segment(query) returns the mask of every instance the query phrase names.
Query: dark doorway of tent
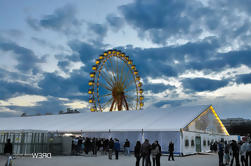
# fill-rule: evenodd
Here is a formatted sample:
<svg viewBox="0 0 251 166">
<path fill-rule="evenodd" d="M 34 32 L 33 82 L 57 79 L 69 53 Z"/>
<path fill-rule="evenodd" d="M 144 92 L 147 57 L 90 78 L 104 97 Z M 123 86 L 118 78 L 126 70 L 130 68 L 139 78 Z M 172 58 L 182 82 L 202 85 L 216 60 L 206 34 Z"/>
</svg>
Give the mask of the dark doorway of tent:
<svg viewBox="0 0 251 166">
<path fill-rule="evenodd" d="M 196 136 L 195 138 L 196 146 L 196 151 L 197 153 L 201 152 L 201 137 L 200 136 Z"/>
</svg>

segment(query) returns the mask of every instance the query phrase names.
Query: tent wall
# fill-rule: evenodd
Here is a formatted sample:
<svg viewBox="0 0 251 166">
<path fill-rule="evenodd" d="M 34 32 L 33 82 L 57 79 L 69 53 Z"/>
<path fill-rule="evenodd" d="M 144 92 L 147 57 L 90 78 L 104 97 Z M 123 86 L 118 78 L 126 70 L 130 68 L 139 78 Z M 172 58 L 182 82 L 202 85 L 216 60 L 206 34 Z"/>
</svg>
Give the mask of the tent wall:
<svg viewBox="0 0 251 166">
<path fill-rule="evenodd" d="M 147 139 L 149 140 L 151 144 L 155 141 L 158 140 L 158 141 L 162 148 L 162 152 L 165 153 L 169 152 L 168 151 L 168 146 L 170 141 L 172 141 L 174 143 L 175 149 L 175 153 L 180 154 L 180 132 L 178 131 L 148 131 L 140 132 L 132 131 L 116 132 L 110 131 L 112 132 L 84 132 L 83 135 L 85 137 L 107 138 L 116 138 L 120 140 L 121 150 L 123 150 L 123 145 L 125 141 L 125 139 L 128 139 L 129 140 L 131 144 L 130 149 L 132 152 L 134 149 L 134 147 L 137 141 L 139 141 L 143 144 L 143 140 Z"/>
<path fill-rule="evenodd" d="M 227 141 L 234 140 L 232 139 L 236 140 L 239 138 L 236 136 L 230 136 L 211 134 L 195 132 L 189 132 L 183 131 L 182 134 L 183 132 L 181 139 L 181 145 L 182 153 L 185 155 L 197 153 L 202 152 L 209 152 L 210 150 L 210 144 L 213 142 L 217 141 L 218 142 L 222 140 L 220 139 L 223 139 Z"/>
<path fill-rule="evenodd" d="M 48 142 L 47 136 L 47 132 L 41 131 L 0 131 L 0 154 L 4 153 L 4 146 L 7 141 L 7 139 L 10 139 L 12 144 L 13 144 L 13 153 L 16 154 L 21 155 L 30 154 L 34 152 L 46 152 L 48 151 L 47 140 Z"/>
</svg>

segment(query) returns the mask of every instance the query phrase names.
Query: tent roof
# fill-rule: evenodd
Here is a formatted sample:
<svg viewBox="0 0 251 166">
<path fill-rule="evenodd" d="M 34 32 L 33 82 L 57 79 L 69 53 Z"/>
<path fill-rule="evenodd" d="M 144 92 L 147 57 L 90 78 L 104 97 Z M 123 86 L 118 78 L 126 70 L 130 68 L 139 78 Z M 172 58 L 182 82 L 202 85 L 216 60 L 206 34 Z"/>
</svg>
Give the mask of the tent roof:
<svg viewBox="0 0 251 166">
<path fill-rule="evenodd" d="M 201 105 L 203 106 L 198 106 L 184 107 L 169 109 L 156 109 L 158 108 L 135 111 L 108 112 L 88 112 L 71 114 L 49 115 L 38 116 L 22 117 L 16 117 L 0 118 L 0 130 L 43 130 L 63 132 L 105 131 L 141 131 L 142 129 L 145 131 L 178 131 L 183 128 L 196 118 L 199 115 L 206 110 L 209 106 Z"/>
</svg>

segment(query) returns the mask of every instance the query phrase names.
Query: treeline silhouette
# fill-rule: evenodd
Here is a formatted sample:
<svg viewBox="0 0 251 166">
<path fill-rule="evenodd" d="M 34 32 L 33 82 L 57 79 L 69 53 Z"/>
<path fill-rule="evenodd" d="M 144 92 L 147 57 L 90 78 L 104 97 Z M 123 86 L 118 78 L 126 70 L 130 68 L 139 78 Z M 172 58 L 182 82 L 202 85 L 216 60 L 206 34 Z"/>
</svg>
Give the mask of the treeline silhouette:
<svg viewBox="0 0 251 166">
<path fill-rule="evenodd" d="M 246 136 L 246 135 L 251 133 L 251 121 L 249 122 L 245 122 L 237 124 L 231 124 L 230 126 L 226 126 L 227 130 L 228 130 L 229 134 L 234 135 Z"/>
</svg>

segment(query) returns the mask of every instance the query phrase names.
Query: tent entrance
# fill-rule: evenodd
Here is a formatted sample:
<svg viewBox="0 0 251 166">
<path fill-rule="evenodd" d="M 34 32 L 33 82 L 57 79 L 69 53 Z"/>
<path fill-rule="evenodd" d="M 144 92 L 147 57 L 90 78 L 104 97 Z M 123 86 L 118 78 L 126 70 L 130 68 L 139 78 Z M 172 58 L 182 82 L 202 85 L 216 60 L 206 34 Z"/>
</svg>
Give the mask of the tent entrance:
<svg viewBox="0 0 251 166">
<path fill-rule="evenodd" d="M 201 137 L 200 136 L 196 136 L 195 138 L 196 146 L 196 152 L 201 152 Z"/>
</svg>

